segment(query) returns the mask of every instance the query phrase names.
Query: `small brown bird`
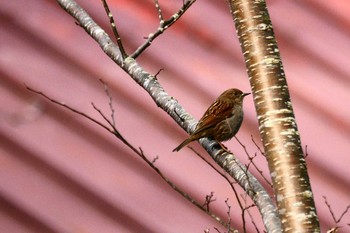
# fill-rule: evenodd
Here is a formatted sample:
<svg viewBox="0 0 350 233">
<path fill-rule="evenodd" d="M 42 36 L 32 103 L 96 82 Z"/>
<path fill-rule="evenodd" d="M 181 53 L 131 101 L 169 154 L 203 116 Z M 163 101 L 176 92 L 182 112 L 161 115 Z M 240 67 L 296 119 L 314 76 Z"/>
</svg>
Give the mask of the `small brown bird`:
<svg viewBox="0 0 350 233">
<path fill-rule="evenodd" d="M 198 123 L 195 130 L 188 139 L 187 139 L 174 149 L 173 152 L 178 151 L 191 142 L 199 139 L 205 137 L 211 138 L 219 142 L 226 141 L 232 138 L 238 131 L 240 127 L 243 120 L 243 111 L 242 106 L 244 97 L 251 93 L 244 93 L 238 89 L 232 88 L 234 89 L 229 89 L 222 93 L 216 100 L 208 109 Z"/>
</svg>

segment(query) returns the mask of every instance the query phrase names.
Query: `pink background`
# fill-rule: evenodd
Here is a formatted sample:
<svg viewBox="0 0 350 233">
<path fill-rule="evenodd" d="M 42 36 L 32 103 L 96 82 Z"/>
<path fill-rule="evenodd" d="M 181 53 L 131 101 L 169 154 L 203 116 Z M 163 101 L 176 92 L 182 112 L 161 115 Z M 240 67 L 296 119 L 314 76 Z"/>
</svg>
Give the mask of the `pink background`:
<svg viewBox="0 0 350 233">
<path fill-rule="evenodd" d="M 241 229 L 240 210 L 232 192 L 226 182 L 187 148 L 177 153 L 171 152 L 187 135 L 172 119 L 159 109 L 145 92 L 104 54 L 96 43 L 53 1 L 31 0 L 3 1 L 0 11 L 0 232 L 203 232 L 206 228 L 215 233 L 215 227 L 226 230 L 176 193 L 157 176 L 146 164 L 119 141 L 96 125 L 27 91 L 25 84 L 92 116 L 102 121 L 101 117 L 92 108 L 91 101 L 108 114 L 108 100 L 98 79 L 108 82 L 114 101 L 118 129 L 134 146 L 141 147 L 150 159 L 159 156 L 156 165 L 174 182 L 201 203 L 213 190 L 216 199 L 210 209 L 227 220 L 225 200 L 229 198 L 234 227 Z M 350 67 L 349 63 L 350 45 L 350 4 L 346 1 L 301 0 L 293 1 L 271 1 L 268 5 L 282 57 L 302 141 L 308 152 L 307 160 L 312 186 L 323 231 L 335 226 L 322 196 L 326 196 L 337 218 L 350 203 L 350 178 L 350 119 Z M 158 79 L 168 93 L 173 96 L 192 114 L 198 119 L 218 95 L 226 89 L 234 87 L 250 93 L 250 88 L 234 26 L 225 1 L 198 0 L 175 25 L 158 38 L 139 58 L 138 62 L 149 72 L 154 74 L 164 67 Z M 110 0 L 110 5 L 127 51 L 131 54 L 158 26 L 158 17 L 153 1 Z M 257 152 L 250 135 L 260 142 L 253 100 L 250 95 L 244 102 L 245 118 L 238 136 L 251 155 Z M 95 20 L 110 33 L 108 21 L 100 1 L 81 1 L 82 5 Z M 167 18 L 181 7 L 182 0 L 159 1 Z M 247 158 L 242 147 L 234 139 L 224 144 L 246 164 Z M 349 232 L 350 212 L 339 223 L 342 232 Z M 267 164 L 261 155 L 255 161 L 268 177 Z M 257 226 L 261 226 L 261 220 L 255 210 L 251 209 Z M 194 147 L 204 154 L 197 143 L 191 143 Z M 249 233 L 253 228 L 247 216 Z"/>
</svg>

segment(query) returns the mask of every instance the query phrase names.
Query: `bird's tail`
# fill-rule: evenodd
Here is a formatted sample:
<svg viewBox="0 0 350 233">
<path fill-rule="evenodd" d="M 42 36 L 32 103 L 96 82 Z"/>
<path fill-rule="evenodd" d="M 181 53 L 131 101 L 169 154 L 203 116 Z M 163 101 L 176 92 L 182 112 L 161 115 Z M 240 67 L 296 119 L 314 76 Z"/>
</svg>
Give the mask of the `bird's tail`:
<svg viewBox="0 0 350 233">
<path fill-rule="evenodd" d="M 184 141 L 177 147 L 173 150 L 173 152 L 177 152 L 183 148 L 185 146 L 192 141 L 193 141 L 192 138 L 189 138 Z"/>
</svg>

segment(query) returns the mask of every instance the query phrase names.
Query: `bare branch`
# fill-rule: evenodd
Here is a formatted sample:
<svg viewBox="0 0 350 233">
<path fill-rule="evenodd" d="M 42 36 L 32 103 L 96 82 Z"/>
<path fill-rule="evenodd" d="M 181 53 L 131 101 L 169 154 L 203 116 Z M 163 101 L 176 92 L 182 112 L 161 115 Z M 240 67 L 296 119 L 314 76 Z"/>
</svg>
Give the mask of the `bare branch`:
<svg viewBox="0 0 350 233">
<path fill-rule="evenodd" d="M 330 204 L 328 202 L 326 196 L 323 196 L 323 198 L 325 202 L 325 203 L 327 206 L 330 213 L 335 224 L 341 223 L 340 222 L 346 213 L 348 213 L 349 209 L 350 209 L 350 205 L 348 205 L 344 211 L 342 213 L 338 219 L 336 218 L 334 213 L 332 209 Z"/>
<path fill-rule="evenodd" d="M 121 52 L 123 60 L 128 56 L 126 52 L 125 51 L 124 46 L 123 46 L 121 38 L 118 31 L 112 14 L 106 1 L 107 0 L 101 0 L 102 2 L 108 17 L 109 17 L 110 22 L 111 26 L 112 29 L 115 37 L 117 41 L 118 46 Z"/>
<path fill-rule="evenodd" d="M 107 95 L 109 99 L 109 105 L 111 112 L 111 121 L 113 122 L 111 122 L 114 127 L 115 127 L 115 111 L 113 107 L 113 100 L 111 95 L 109 91 L 107 83 L 106 83 L 101 79 L 98 80 L 104 85 L 105 92 Z"/>
<path fill-rule="evenodd" d="M 157 77 L 157 76 L 165 69 L 161 68 L 154 76 L 156 79 Z"/>
<path fill-rule="evenodd" d="M 228 199 L 229 201 L 228 197 L 225 201 L 225 203 L 228 209 L 227 211 L 228 219 L 228 228 L 227 226 L 229 232 L 230 229 L 231 221 L 231 214 L 230 216 L 231 210 L 231 205 L 228 204 Z"/>
<path fill-rule="evenodd" d="M 305 145 L 305 156 L 303 157 L 307 158 L 309 154 L 308 153 L 308 147 L 309 146 Z"/>
<path fill-rule="evenodd" d="M 210 211 L 210 204 L 215 201 L 217 200 L 214 198 L 214 192 L 212 192 L 208 195 L 206 195 L 204 204 L 202 206 L 206 208 L 209 213 Z"/>
<path fill-rule="evenodd" d="M 160 5 L 159 6 L 159 1 L 157 0 L 155 0 L 155 6 L 157 10 L 160 23 L 162 24 L 164 20 L 163 17 Z"/>
<path fill-rule="evenodd" d="M 245 227 L 246 229 L 246 224 L 244 212 L 244 208 L 242 203 L 240 199 L 237 191 L 233 184 L 233 182 L 227 177 L 225 173 L 224 173 L 218 169 L 203 156 L 191 147 L 188 147 L 197 155 L 208 165 L 213 169 L 221 176 L 225 179 L 230 186 L 234 193 L 236 199 L 242 212 L 241 218 L 242 220 L 242 224 L 244 231 L 245 232 L 246 232 Z"/>
<path fill-rule="evenodd" d="M 253 166 L 260 175 L 268 185 L 272 188 L 272 186 L 271 182 L 267 179 L 263 173 L 263 171 L 255 164 L 254 159 L 257 155 L 255 154 L 254 156 L 250 156 L 249 152 L 248 152 L 246 147 L 235 135 L 235 138 L 237 141 L 241 146 L 244 150 L 250 162 L 250 164 L 247 166 L 249 167 L 251 163 L 253 165 Z M 255 142 L 253 139 L 254 145 L 259 149 L 260 153 L 264 154 L 263 153 Z"/>
<path fill-rule="evenodd" d="M 245 212 L 247 212 L 255 229 L 257 233 L 258 232 L 259 233 L 260 231 L 255 222 L 251 213 L 250 212 L 250 208 L 255 207 L 255 205 L 254 204 L 247 206 L 247 202 L 246 195 L 241 195 L 246 207 L 243 209 L 242 214 L 243 216 Z M 244 229 L 244 232 L 246 233 L 246 229 Z"/>
<path fill-rule="evenodd" d="M 265 154 L 258 144 L 256 143 L 253 137 L 253 135 L 251 135 L 251 139 L 255 146 L 257 148 L 261 155 L 263 155 L 265 158 Z"/>
<path fill-rule="evenodd" d="M 176 99 L 166 93 L 155 77 L 146 72 L 133 58 L 127 57 L 124 61 L 118 47 L 111 41 L 109 37 L 74 0 L 57 0 L 61 7 L 75 19 L 100 46 L 102 50 L 132 78 L 147 91 L 157 105 L 165 111 L 183 128 L 188 132 L 192 131 L 196 121 L 192 116 L 185 111 Z M 257 205 L 261 213 L 265 226 L 269 232 L 281 232 L 278 228 L 279 216 L 273 202 L 267 192 L 254 176 L 248 172 L 242 172 L 242 165 L 233 155 L 223 151 L 215 141 L 207 139 L 201 139 L 200 142 L 210 155 L 216 162 L 220 166 L 231 176 L 236 180 L 239 185 L 243 188 Z"/>
<path fill-rule="evenodd" d="M 103 112 L 97 107 L 92 103 L 93 108 L 100 114 L 103 118 L 112 128 L 112 130 L 100 122 L 86 114 L 71 107 L 62 102 L 60 102 L 48 96 L 42 92 L 38 91 L 26 86 L 28 90 L 41 96 L 53 103 L 60 106 L 65 108 L 85 118 L 102 127 L 115 136 L 120 140 L 147 163 L 163 180 L 177 192 L 197 207 L 206 213 L 223 226 L 227 227 L 226 223 L 213 213 L 209 211 L 209 203 L 216 200 L 211 198 L 208 203 L 207 209 L 202 205 L 195 200 L 187 193 L 183 191 L 167 178 L 155 164 L 156 160 L 159 160 L 157 155 L 153 160 L 149 160 L 143 151 L 141 147 L 137 149 L 124 138 L 121 134 L 116 127 L 114 123 L 116 119 L 109 120 Z M 106 92 L 110 99 L 109 104 L 111 112 L 115 113 L 112 103 L 111 97 L 108 92 Z M 106 85 L 101 79 L 100 81 L 105 85 Z M 235 230 L 231 229 L 232 233 Z M 114 114 L 111 115 L 114 117 Z"/>
<path fill-rule="evenodd" d="M 153 33 L 149 34 L 149 35 L 143 45 L 142 45 L 132 54 L 129 56 L 135 59 L 136 58 L 146 49 L 152 44 L 153 40 L 163 33 L 163 32 L 171 26 L 178 20 L 180 19 L 183 14 L 187 11 L 196 0 L 192 0 L 186 1 L 180 9 L 179 11 L 172 15 L 169 19 L 164 21 L 161 11 L 160 4 L 159 6 L 158 0 L 155 0 L 155 4 L 157 9 L 159 20 L 160 18 L 160 23 L 158 29 Z"/>
<path fill-rule="evenodd" d="M 61 106 L 75 113 L 84 117 L 107 130 L 108 132 L 113 133 L 113 130 L 109 128 L 105 125 L 91 117 L 86 114 L 79 111 L 67 105 L 63 102 L 60 102 L 49 97 L 47 95 L 40 91 L 38 91 L 32 88 L 25 85 L 25 86 L 28 90 L 41 96 L 53 103 Z"/>
</svg>

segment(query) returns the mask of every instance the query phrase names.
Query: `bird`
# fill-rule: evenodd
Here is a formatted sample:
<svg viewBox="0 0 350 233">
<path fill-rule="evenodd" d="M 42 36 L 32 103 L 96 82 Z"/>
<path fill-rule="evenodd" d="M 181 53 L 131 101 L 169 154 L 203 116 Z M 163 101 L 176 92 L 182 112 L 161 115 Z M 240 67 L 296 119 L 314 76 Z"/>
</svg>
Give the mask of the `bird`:
<svg viewBox="0 0 350 233">
<path fill-rule="evenodd" d="M 194 131 L 191 135 L 172 151 L 177 152 L 185 146 L 191 142 L 205 137 L 213 139 L 219 142 L 220 145 L 223 146 L 220 142 L 228 140 L 235 136 L 239 129 L 242 123 L 243 119 L 243 110 L 242 106 L 244 97 L 251 93 L 244 93 L 240 90 L 235 88 L 231 88 L 223 92 L 210 106 L 206 111 L 202 117 L 198 122 Z"/>
</svg>

